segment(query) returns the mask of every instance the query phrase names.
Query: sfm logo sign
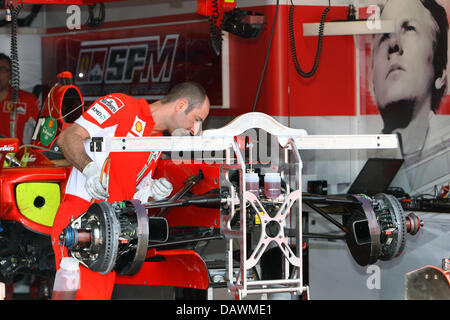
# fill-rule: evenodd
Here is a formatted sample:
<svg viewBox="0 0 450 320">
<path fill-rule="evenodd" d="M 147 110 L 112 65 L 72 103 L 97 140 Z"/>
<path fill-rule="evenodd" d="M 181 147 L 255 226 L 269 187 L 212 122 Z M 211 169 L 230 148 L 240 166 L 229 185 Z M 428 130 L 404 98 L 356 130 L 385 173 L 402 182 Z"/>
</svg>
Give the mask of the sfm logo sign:
<svg viewBox="0 0 450 320">
<path fill-rule="evenodd" d="M 80 49 L 77 67 L 76 80 L 76 84 L 124 84 L 155 83 L 170 82 L 179 38 L 179 34 L 171 34 L 164 37 L 158 35 L 154 36 L 122 39 L 117 39 L 90 41 L 83 42 Z"/>
</svg>

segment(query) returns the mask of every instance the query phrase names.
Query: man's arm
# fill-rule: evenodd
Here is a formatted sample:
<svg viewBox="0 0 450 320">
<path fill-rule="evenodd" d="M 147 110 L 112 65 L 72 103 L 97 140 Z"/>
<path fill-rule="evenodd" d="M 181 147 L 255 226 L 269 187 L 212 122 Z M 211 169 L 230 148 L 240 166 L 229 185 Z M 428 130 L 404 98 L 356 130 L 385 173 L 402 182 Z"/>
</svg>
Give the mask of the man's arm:
<svg viewBox="0 0 450 320">
<path fill-rule="evenodd" d="M 66 159 L 75 167 L 82 172 L 87 164 L 93 161 L 87 154 L 84 148 L 83 141 L 90 138 L 88 131 L 81 126 L 75 123 L 71 124 L 71 125 L 61 132 L 57 139 L 56 143 L 61 149 Z"/>
<path fill-rule="evenodd" d="M 74 123 L 65 130 L 61 132 L 57 140 L 57 144 L 61 149 L 66 159 L 86 177 L 85 188 L 88 195 L 97 200 L 106 200 L 109 196 L 107 191 L 108 179 L 100 179 L 100 170 L 92 159 L 87 154 L 84 148 L 83 141 L 90 138 L 88 131 L 78 124 Z"/>
</svg>

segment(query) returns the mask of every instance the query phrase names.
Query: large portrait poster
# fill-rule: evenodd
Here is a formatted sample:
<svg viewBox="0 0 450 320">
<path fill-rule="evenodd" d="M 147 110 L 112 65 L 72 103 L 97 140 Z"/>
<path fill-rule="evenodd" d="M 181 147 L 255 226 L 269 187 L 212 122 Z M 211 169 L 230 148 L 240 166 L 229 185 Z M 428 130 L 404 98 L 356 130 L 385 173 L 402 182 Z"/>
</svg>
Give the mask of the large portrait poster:
<svg viewBox="0 0 450 320">
<path fill-rule="evenodd" d="M 370 153 L 370 157 L 389 157 L 404 158 L 404 163 L 392 185 L 402 187 L 409 194 L 438 196 L 440 188 L 450 182 L 450 94 L 448 78 L 449 42 L 448 28 L 450 0 L 387 0 L 381 1 L 373 0 L 379 11 L 371 9 L 371 13 L 377 12 L 381 21 L 394 21 L 395 31 L 359 37 L 360 73 L 360 101 L 361 129 L 362 133 L 374 133 L 397 134 L 400 145 L 399 150 Z"/>
</svg>

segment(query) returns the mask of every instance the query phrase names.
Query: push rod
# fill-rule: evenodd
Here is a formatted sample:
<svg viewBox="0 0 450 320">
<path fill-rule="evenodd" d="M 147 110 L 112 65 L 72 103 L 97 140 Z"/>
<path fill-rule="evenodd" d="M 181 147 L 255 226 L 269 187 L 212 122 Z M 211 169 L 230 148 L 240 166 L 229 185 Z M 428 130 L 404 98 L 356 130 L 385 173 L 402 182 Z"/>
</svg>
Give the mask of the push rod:
<svg viewBox="0 0 450 320">
<path fill-rule="evenodd" d="M 301 235 L 305 238 L 312 239 L 321 239 L 340 240 L 348 240 L 350 236 L 344 235 L 325 234 L 313 233 L 304 233 Z"/>
<path fill-rule="evenodd" d="M 206 196 L 202 195 L 203 196 L 196 196 L 188 198 L 185 198 L 177 200 L 173 200 L 153 202 L 144 203 L 142 204 L 146 209 L 165 208 L 177 207 L 181 206 L 196 205 L 210 205 L 215 204 L 219 205 L 221 202 L 220 196 L 216 195 L 210 195 Z"/>
<path fill-rule="evenodd" d="M 204 178 L 203 171 L 199 170 L 198 174 L 187 179 L 184 183 L 184 187 L 175 194 L 173 195 L 169 201 L 174 201 L 178 200 L 184 196 L 196 183 Z M 166 207 L 162 207 L 162 209 L 154 216 L 163 217 L 164 217 L 171 206 L 164 206 Z"/>
<path fill-rule="evenodd" d="M 156 247 L 167 246 L 182 244 L 194 242 L 205 241 L 215 240 L 219 239 L 223 239 L 223 236 L 219 235 L 215 236 L 212 236 L 195 238 L 182 240 L 174 241 L 170 241 L 162 243 L 149 243 L 148 248 L 152 248 Z"/>
<path fill-rule="evenodd" d="M 327 196 L 315 195 L 307 193 L 302 193 L 302 200 L 305 201 L 318 204 L 342 204 L 355 205 L 359 205 L 360 203 L 356 200 L 348 199 L 344 197 L 331 196 Z"/>
<path fill-rule="evenodd" d="M 336 220 L 324 212 L 319 208 L 314 205 L 309 201 L 304 201 L 307 205 L 311 207 L 311 208 L 322 216 L 327 220 L 336 226 L 341 230 L 347 233 L 349 232 L 348 228 L 347 228 Z"/>
</svg>

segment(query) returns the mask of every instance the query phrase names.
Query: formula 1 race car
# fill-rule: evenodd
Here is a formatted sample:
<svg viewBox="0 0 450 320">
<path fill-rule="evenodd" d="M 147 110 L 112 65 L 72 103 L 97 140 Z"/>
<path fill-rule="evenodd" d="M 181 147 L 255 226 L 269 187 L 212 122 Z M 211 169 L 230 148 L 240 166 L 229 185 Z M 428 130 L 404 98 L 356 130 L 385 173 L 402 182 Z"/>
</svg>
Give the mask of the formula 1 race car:
<svg viewBox="0 0 450 320">
<path fill-rule="evenodd" d="M 416 234 L 422 224 L 415 214 L 406 215 L 396 198 L 388 194 L 324 196 L 302 192 L 302 162 L 299 151 L 309 149 L 396 148 L 396 136 L 387 135 L 345 136 L 308 136 L 304 130 L 285 127 L 266 114 L 249 113 L 238 117 L 223 128 L 207 130 L 195 137 L 105 138 L 92 138 L 91 151 L 130 152 L 151 150 L 164 152 L 165 159 L 160 160 L 154 178 L 164 177 L 172 182 L 175 192 L 169 200 L 143 203 L 132 198 L 113 203 L 105 202 L 95 203 L 83 214 L 68 225 L 60 235 L 60 245 L 66 247 L 72 256 L 93 271 L 105 274 L 116 270 L 116 285 L 162 286 L 206 290 L 216 270 L 224 270 L 223 281 L 235 298 L 242 299 L 249 294 L 287 292 L 300 295 L 308 292 L 308 285 L 302 277 L 305 266 L 303 255 L 308 238 L 340 239 L 346 242 L 353 258 L 361 266 L 397 257 L 403 252 L 407 233 Z M 9 165 L 2 168 L 0 223 L 0 281 L 10 283 L 19 275 L 32 274 L 43 280 L 51 291 L 55 270 L 55 264 L 50 237 L 52 225 L 71 168 L 62 157 L 55 142 L 58 133 L 84 112 L 83 100 L 77 87 L 70 83 L 70 73 L 61 73 L 57 84 L 51 90 L 38 119 L 32 145 L 18 146 L 17 140 L 5 139 L 1 141 L 2 164 L 5 160 Z M 306 233 L 303 229 L 303 211 L 307 206 L 343 232 L 339 235 Z M 226 243 L 223 259 L 209 260 L 202 256 L 201 244 L 220 239 Z M 277 249 L 282 255 L 275 263 L 267 264 L 267 254 Z M 271 154 L 270 160 L 260 160 L 260 154 Z M 268 141 L 273 141 L 270 152 L 260 149 L 268 146 Z"/>
<path fill-rule="evenodd" d="M 58 133 L 83 113 L 83 99 L 77 87 L 71 83 L 71 74 L 64 72 L 58 75 L 58 81 L 50 91 L 39 115 L 31 144 L 18 146 L 18 139 L 0 139 L 1 150 L 2 154 L 1 184 L 0 231 L 0 281 L 10 283 L 24 275 L 33 275 L 39 284 L 44 279 L 44 286 L 48 286 L 47 279 L 51 280 L 54 276 L 55 270 L 55 263 L 50 241 L 51 228 L 56 214 L 71 167 L 64 159 L 55 143 Z"/>
<path fill-rule="evenodd" d="M 265 114 L 249 113 L 238 117 L 223 128 L 204 131 L 202 135 L 194 137 L 93 138 L 90 151 L 105 152 L 133 152 L 151 149 L 170 153 L 170 159 L 162 160 L 155 173 L 156 177 L 165 177 L 174 183 L 175 190 L 180 190 L 168 201 L 143 203 L 132 199 L 113 203 L 103 202 L 94 204 L 82 215 L 70 223 L 60 236 L 60 243 L 68 248 L 72 256 L 92 270 L 105 274 L 115 269 L 118 275 L 116 283 L 151 284 L 182 286 L 206 290 L 212 270 L 195 250 L 200 242 L 222 239 L 227 243 L 223 264 L 226 271 L 223 276 L 230 292 L 239 300 L 249 294 L 288 292 L 302 295 L 309 290 L 302 277 L 305 238 L 324 238 L 345 240 L 355 262 L 363 266 L 375 263 L 378 259 L 389 260 L 399 256 L 403 252 L 407 233 L 416 234 L 422 223 L 413 213 L 406 217 L 397 199 L 389 194 L 378 194 L 372 197 L 365 195 L 320 196 L 301 192 L 302 163 L 299 150 L 311 148 L 348 148 L 350 136 L 308 136 L 304 130 L 287 128 Z M 303 206 L 311 208 L 342 231 L 341 235 L 304 233 L 302 225 Z M 355 136 L 351 148 L 374 148 L 396 146 L 395 136 L 370 136 Z M 263 162 L 257 155 L 269 154 L 256 149 L 265 147 L 268 141 L 263 132 L 273 135 L 277 143 L 271 145 L 271 160 Z M 281 251 L 281 258 L 269 267 L 264 262 L 265 254 L 274 249 Z M 174 255 L 179 255 L 176 267 L 169 261 Z M 190 256 L 189 263 L 184 263 L 181 271 L 179 262 Z M 175 273 L 183 275 L 176 284 Z M 160 268 L 167 273 L 155 272 Z M 270 274 L 269 279 L 260 273 Z"/>
</svg>

